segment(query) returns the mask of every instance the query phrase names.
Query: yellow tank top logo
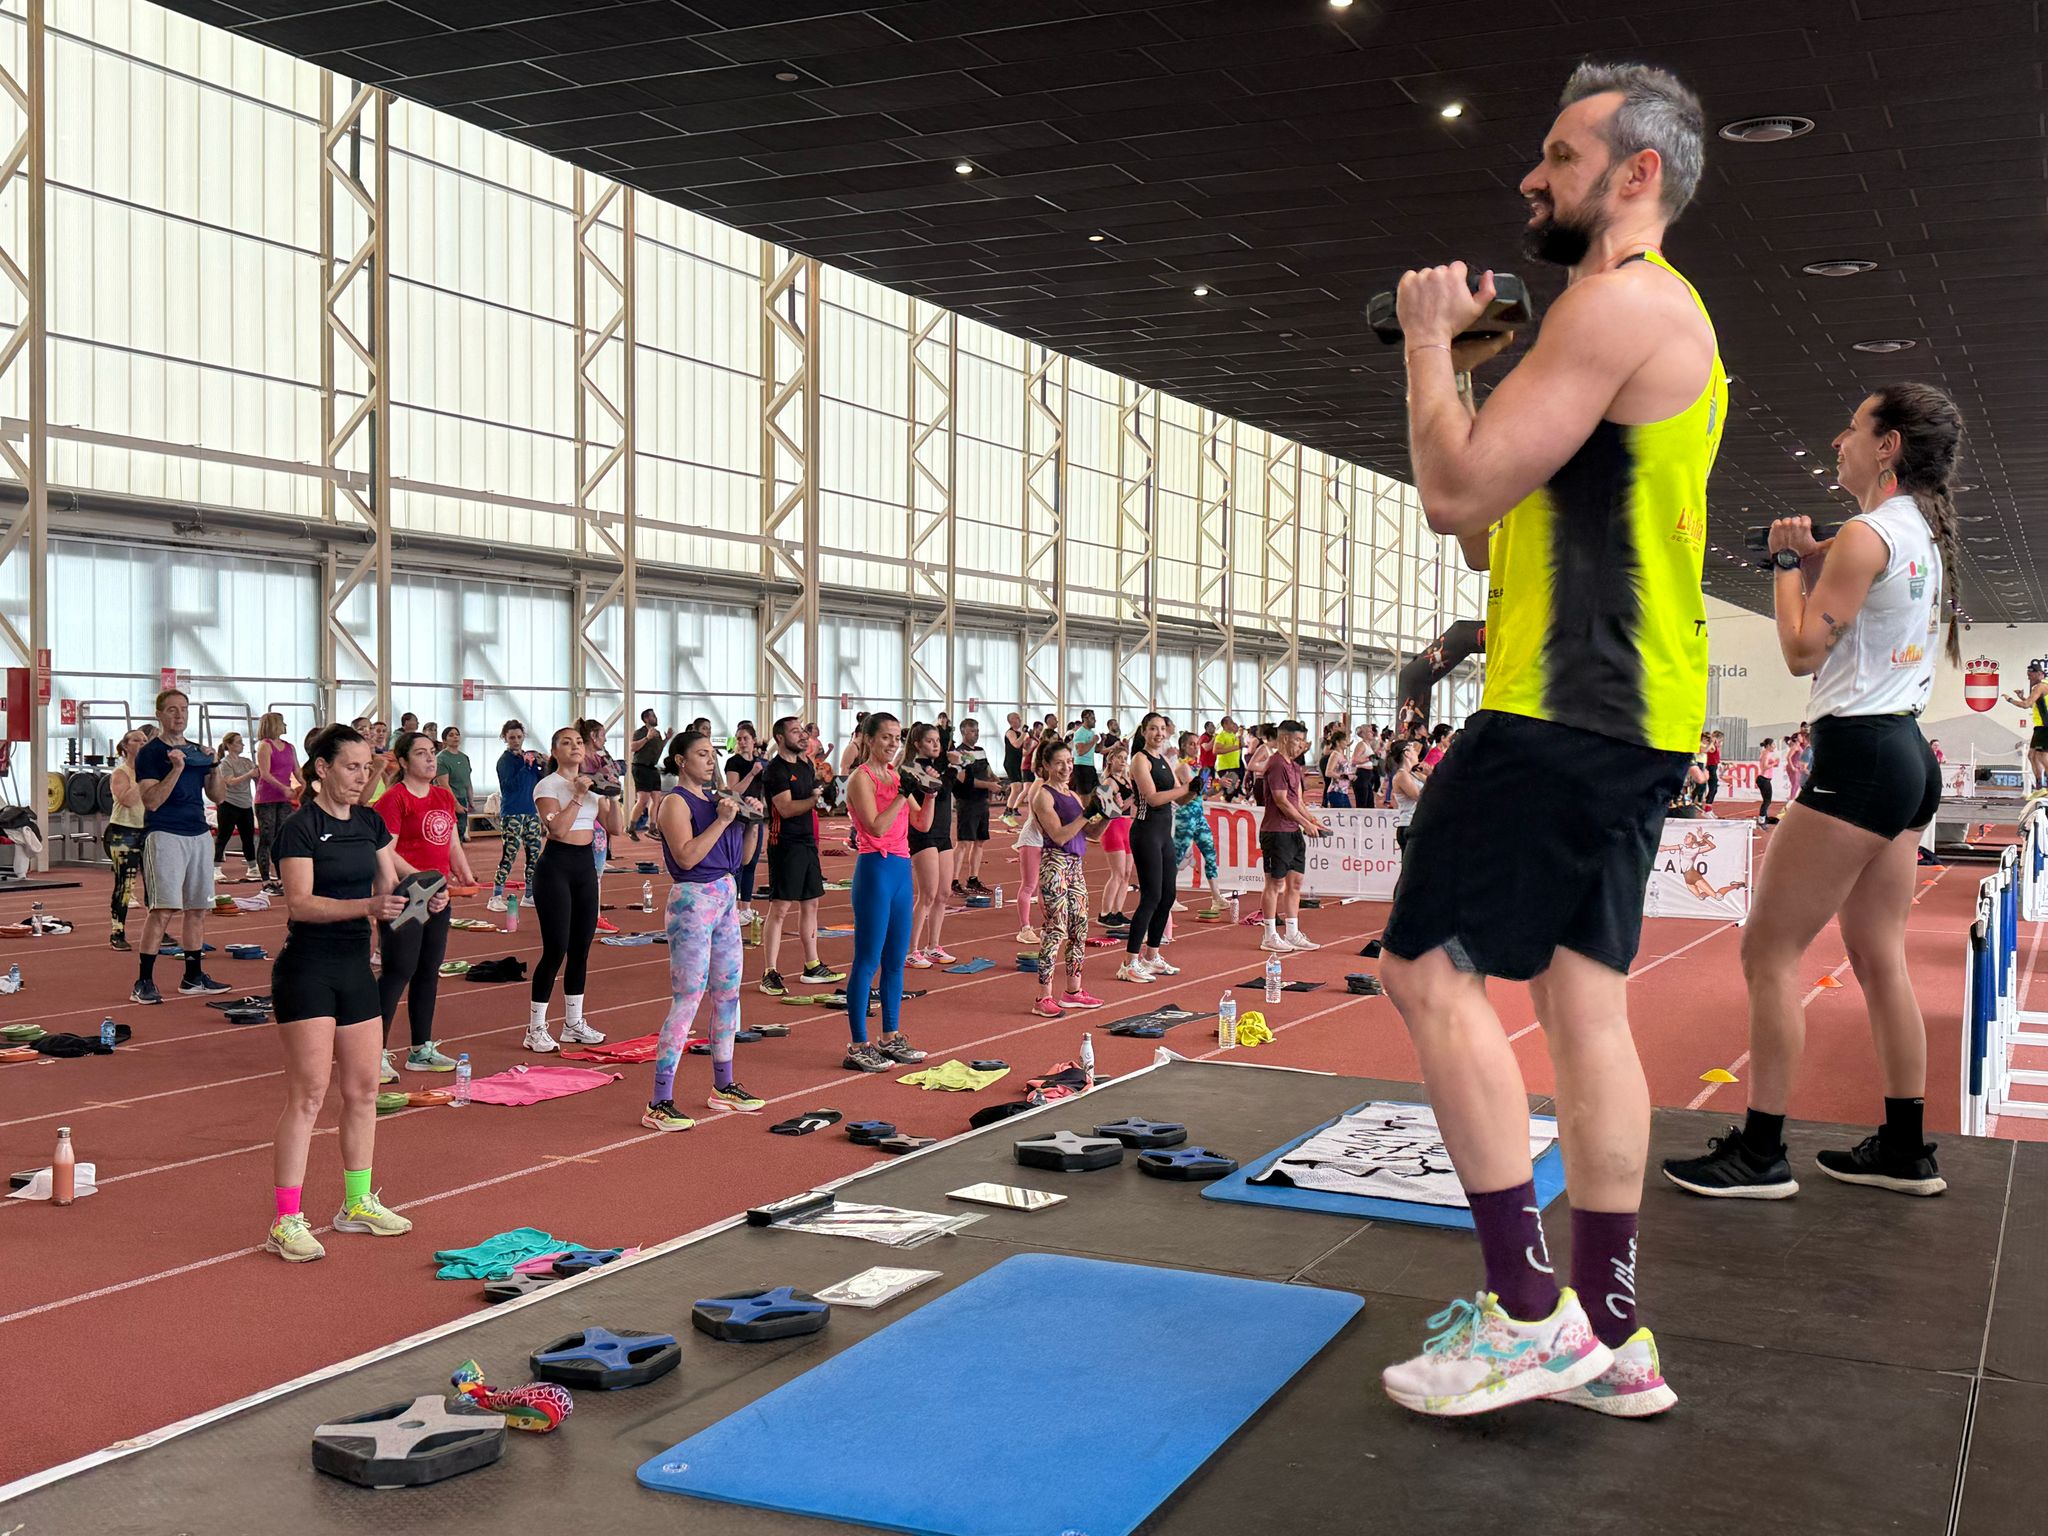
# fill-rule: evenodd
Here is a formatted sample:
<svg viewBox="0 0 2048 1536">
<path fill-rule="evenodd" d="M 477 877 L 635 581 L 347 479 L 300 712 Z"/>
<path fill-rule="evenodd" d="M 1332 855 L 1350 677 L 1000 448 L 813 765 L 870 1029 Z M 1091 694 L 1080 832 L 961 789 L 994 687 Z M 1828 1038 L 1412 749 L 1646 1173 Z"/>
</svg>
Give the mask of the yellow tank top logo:
<svg viewBox="0 0 2048 1536">
<path fill-rule="evenodd" d="M 1704 546 L 1705 540 L 1705 518 L 1700 510 L 1688 506 L 1681 509 L 1669 538 L 1670 542 L 1683 542 L 1696 550 Z"/>
</svg>

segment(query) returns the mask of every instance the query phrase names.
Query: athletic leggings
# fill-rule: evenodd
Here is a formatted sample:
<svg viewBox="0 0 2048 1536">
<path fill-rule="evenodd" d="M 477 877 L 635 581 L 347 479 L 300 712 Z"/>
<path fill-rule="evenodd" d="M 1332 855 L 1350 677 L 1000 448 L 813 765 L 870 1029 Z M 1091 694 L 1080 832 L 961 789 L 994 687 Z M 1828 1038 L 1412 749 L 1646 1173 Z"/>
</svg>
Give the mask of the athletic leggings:
<svg viewBox="0 0 2048 1536">
<path fill-rule="evenodd" d="M 1756 778 L 1761 801 L 1759 816 L 1768 820 L 1773 802 L 1773 788 L 1771 779 L 1760 771 Z"/>
<path fill-rule="evenodd" d="M 761 849 L 758 845 L 754 851 L 754 857 L 746 862 L 738 871 L 736 877 L 739 902 L 751 904 L 754 898 Z"/>
<path fill-rule="evenodd" d="M 543 850 L 544 836 L 538 815 L 501 815 L 500 822 L 502 842 L 501 858 L 495 881 L 494 896 L 502 896 L 518 850 L 523 846 L 526 851 L 526 874 L 529 884 L 533 883 L 535 866 Z"/>
<path fill-rule="evenodd" d="M 450 908 L 428 914 L 423 922 L 400 925 L 379 922 L 381 969 L 379 977 L 380 1002 L 387 1045 L 401 999 L 407 1000 L 411 1047 L 423 1047 L 432 1039 L 438 994 L 439 969 L 445 958 L 451 919 Z"/>
<path fill-rule="evenodd" d="M 908 954 L 912 928 L 912 865 L 908 857 L 863 851 L 856 860 L 852 889 L 854 924 L 854 956 L 846 986 L 851 1039 L 858 1045 L 868 1040 L 867 1014 L 870 992 L 879 974 L 884 1035 L 899 1034 L 904 965 Z"/>
<path fill-rule="evenodd" d="M 1128 927 L 1127 952 L 1134 957 L 1144 947 L 1158 948 L 1167 930 L 1176 889 L 1172 823 L 1164 806 L 1153 806 L 1145 819 L 1134 822 L 1129 849 L 1136 868 L 1139 901 Z"/>
<path fill-rule="evenodd" d="M 1176 872 L 1186 860 L 1190 848 L 1199 848 L 1203 861 L 1204 878 L 1213 887 L 1218 868 L 1216 847 L 1205 808 L 1199 800 L 1190 799 L 1176 806 L 1173 835 L 1173 867 Z"/>
<path fill-rule="evenodd" d="M 255 807 L 258 832 L 258 869 L 267 881 L 281 878 L 275 851 L 277 838 L 284 823 L 293 812 L 293 808 L 287 801 L 259 802 Z"/>
<path fill-rule="evenodd" d="M 1049 991 L 1056 961 L 1064 945 L 1069 993 L 1081 991 L 1087 919 L 1088 890 L 1082 859 L 1048 845 L 1042 852 L 1039 868 L 1039 894 L 1043 909 L 1040 924 L 1039 972 L 1043 991 Z"/>
<path fill-rule="evenodd" d="M 133 885 L 141 876 L 144 829 L 109 825 L 105 830 L 103 842 L 113 865 L 113 878 L 111 900 L 111 936 L 125 938 L 125 925 Z"/>
<path fill-rule="evenodd" d="M 712 994 L 714 1011 L 710 1040 L 716 1085 L 730 1083 L 735 1036 L 739 1025 L 739 991 L 743 951 L 733 880 L 722 878 L 706 883 L 675 881 L 668 895 L 665 918 L 670 962 L 672 1001 L 661 1027 L 655 1058 L 654 1104 L 672 1098 L 675 1073 L 705 991 Z"/>
<path fill-rule="evenodd" d="M 255 816 L 252 807 L 221 803 L 216 806 L 216 822 L 214 859 L 217 865 L 222 861 L 229 843 L 238 832 L 241 838 L 244 862 L 253 866 L 257 861 Z"/>
<path fill-rule="evenodd" d="M 589 847 L 550 842 L 530 867 L 530 895 L 542 935 L 543 949 L 532 975 L 530 1001 L 544 1004 L 550 1000 L 557 973 L 566 964 L 564 987 L 566 996 L 584 995 L 588 953 L 595 934 L 599 910 L 599 881 Z"/>
</svg>

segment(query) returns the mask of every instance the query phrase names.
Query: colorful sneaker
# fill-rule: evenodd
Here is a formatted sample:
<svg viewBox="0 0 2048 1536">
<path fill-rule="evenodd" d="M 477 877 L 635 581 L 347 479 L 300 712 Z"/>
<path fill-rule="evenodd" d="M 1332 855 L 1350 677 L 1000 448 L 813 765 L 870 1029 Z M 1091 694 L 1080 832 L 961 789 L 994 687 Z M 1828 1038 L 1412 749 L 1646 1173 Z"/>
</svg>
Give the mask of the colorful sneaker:
<svg viewBox="0 0 2048 1536">
<path fill-rule="evenodd" d="M 362 1233 L 383 1237 L 404 1235 L 412 1230 L 413 1222 L 385 1207 L 375 1192 L 344 1203 L 333 1222 L 333 1229 L 338 1232 Z"/>
<path fill-rule="evenodd" d="M 267 1251 L 278 1255 L 290 1263 L 302 1263 L 318 1260 L 325 1256 L 325 1248 L 313 1235 L 309 1224 L 302 1213 L 279 1217 L 270 1230 L 264 1247 Z"/>
<path fill-rule="evenodd" d="M 1181 974 L 1183 969 L 1167 961 L 1163 955 L 1151 960 L 1144 962 L 1148 970 L 1156 976 L 1172 976 Z"/>
<path fill-rule="evenodd" d="M 198 995 L 215 995 L 228 992 L 233 989 L 202 972 L 182 981 L 178 989 L 181 995 L 193 996 Z"/>
<path fill-rule="evenodd" d="M 561 1042 L 585 1045 L 601 1044 L 606 1038 L 604 1033 L 595 1029 L 581 1018 L 565 1025 L 560 1037 Z"/>
<path fill-rule="evenodd" d="M 1062 995 L 1059 1001 L 1063 1011 L 1091 1010 L 1105 1006 L 1103 1000 L 1082 990 L 1075 990 Z"/>
<path fill-rule="evenodd" d="M 927 1053 L 911 1046 L 904 1035 L 899 1032 L 883 1036 L 873 1048 L 890 1063 L 913 1064 L 926 1060 Z"/>
<path fill-rule="evenodd" d="M 862 1043 L 850 1047 L 842 1063 L 843 1069 L 869 1073 L 884 1073 L 893 1070 L 893 1063 L 872 1044 Z"/>
<path fill-rule="evenodd" d="M 807 983 L 823 985 L 837 985 L 846 979 L 844 974 L 836 971 L 826 964 L 820 962 L 813 964 L 807 964 L 801 974 L 801 979 Z"/>
<path fill-rule="evenodd" d="M 958 963 L 957 957 L 942 947 L 934 947 L 926 951 L 926 958 L 934 964 L 940 966 L 947 966 Z"/>
<path fill-rule="evenodd" d="M 1783 1145 L 1770 1154 L 1759 1154 L 1748 1146 L 1739 1127 L 1731 1126 L 1726 1136 L 1709 1139 L 1709 1152 L 1696 1158 L 1667 1160 L 1662 1164 L 1665 1177 L 1680 1188 L 1697 1195 L 1728 1199 L 1782 1199 L 1797 1194 L 1799 1187 L 1792 1174 Z"/>
<path fill-rule="evenodd" d="M 749 1093 L 739 1083 L 735 1082 L 723 1088 L 714 1088 L 707 1101 L 714 1108 L 730 1112 L 753 1113 L 763 1109 L 766 1101 Z"/>
<path fill-rule="evenodd" d="M 1041 936 L 1038 930 L 1027 925 L 1019 930 L 1015 936 L 1015 941 L 1021 945 L 1035 946 L 1041 943 Z"/>
<path fill-rule="evenodd" d="M 1605 1373 L 1589 1382 L 1556 1395 L 1554 1400 L 1616 1417 L 1644 1417 L 1668 1411 L 1678 1400 L 1661 1375 L 1659 1352 L 1650 1330 L 1643 1326 L 1612 1352 L 1613 1362 Z"/>
<path fill-rule="evenodd" d="M 539 1053 L 551 1053 L 558 1050 L 558 1044 L 549 1031 L 545 1023 L 537 1024 L 528 1023 L 522 1043 L 522 1048 Z"/>
<path fill-rule="evenodd" d="M 1119 981 L 1134 984 L 1149 985 L 1156 984 L 1157 978 L 1147 964 L 1141 960 L 1130 959 L 1119 965 L 1114 977 Z"/>
<path fill-rule="evenodd" d="M 787 988 L 779 972 L 773 969 L 765 971 L 758 985 L 758 991 L 764 995 L 775 997 L 787 996 Z"/>
<path fill-rule="evenodd" d="M 1550 1317 L 1534 1323 L 1509 1318 L 1492 1293 L 1480 1292 L 1475 1301 L 1461 1298 L 1429 1319 L 1427 1326 L 1435 1330 L 1420 1356 L 1384 1369 L 1382 1380 L 1389 1398 L 1414 1411 L 1435 1416 L 1462 1416 L 1491 1411 L 1536 1398 L 1555 1396 L 1602 1376 L 1613 1362 L 1613 1353 L 1596 1338 L 1574 1292 L 1566 1287 Z"/>
<path fill-rule="evenodd" d="M 1940 1175 L 1934 1155 L 1935 1143 L 1924 1143 L 1913 1153 L 1890 1151 L 1881 1132 L 1868 1137 L 1848 1151 L 1825 1149 L 1816 1154 L 1816 1162 L 1829 1176 L 1841 1182 L 1876 1187 L 1917 1196 L 1939 1196 L 1946 1188 L 1945 1179 Z"/>
<path fill-rule="evenodd" d="M 421 1072 L 452 1072 L 457 1068 L 457 1062 L 439 1051 L 437 1041 L 430 1040 L 409 1050 L 404 1063 L 406 1070 Z"/>
<path fill-rule="evenodd" d="M 600 915 L 596 923 L 596 932 L 604 934 L 616 934 L 620 932 L 617 926 L 608 919 Z"/>
<path fill-rule="evenodd" d="M 380 1066 L 379 1081 L 380 1085 L 394 1083 L 399 1080 L 399 1075 L 393 1062 L 394 1051 L 386 1049 L 380 1053 Z"/>
<path fill-rule="evenodd" d="M 1064 1011 L 1059 1003 L 1047 996 L 1038 998 L 1032 1006 L 1031 1011 L 1038 1016 L 1045 1018 L 1060 1018 Z"/>
<path fill-rule="evenodd" d="M 641 1125 L 656 1131 L 685 1131 L 693 1128 L 696 1122 L 677 1108 L 672 1099 L 649 1103 L 641 1118 Z"/>
<path fill-rule="evenodd" d="M 907 968 L 924 969 L 932 968 L 932 961 L 923 950 L 910 950 L 906 957 L 905 964 Z"/>
<path fill-rule="evenodd" d="M 495 913 L 502 913 L 508 911 L 508 904 L 504 895 L 500 893 L 492 896 L 486 903 L 486 910 Z"/>
</svg>

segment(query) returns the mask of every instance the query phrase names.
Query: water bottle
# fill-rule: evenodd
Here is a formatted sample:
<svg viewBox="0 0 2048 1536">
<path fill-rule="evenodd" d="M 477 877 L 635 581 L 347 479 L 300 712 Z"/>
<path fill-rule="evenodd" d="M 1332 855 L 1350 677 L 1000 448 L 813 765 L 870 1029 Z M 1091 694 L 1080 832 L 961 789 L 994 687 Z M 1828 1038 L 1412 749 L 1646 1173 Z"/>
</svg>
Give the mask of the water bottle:
<svg viewBox="0 0 2048 1536">
<path fill-rule="evenodd" d="M 1239 894 L 1233 890 L 1228 897 L 1229 920 L 1233 928 L 1240 923 L 1240 901 Z"/>
<path fill-rule="evenodd" d="M 520 894 L 515 892 L 510 894 L 507 899 L 507 915 L 505 931 L 509 933 L 518 931 L 521 900 Z"/>
<path fill-rule="evenodd" d="M 1001 910 L 1004 904 L 1004 887 L 999 884 L 994 890 L 992 896 L 992 910 Z"/>
<path fill-rule="evenodd" d="M 30 928 L 32 936 L 40 936 L 44 933 L 46 920 L 45 903 L 37 901 L 32 904 L 30 923 Z"/>
<path fill-rule="evenodd" d="M 1084 1031 L 1079 1052 L 1079 1063 L 1084 1072 L 1092 1079 L 1095 1067 L 1095 1057 L 1092 1045 L 1092 1033 Z"/>
<path fill-rule="evenodd" d="M 1282 994 L 1282 966 L 1279 955 L 1269 955 L 1265 968 L 1264 991 L 1265 1001 L 1269 1003 L 1278 1003 Z"/>
<path fill-rule="evenodd" d="M 1236 1042 L 1237 1006 L 1233 990 L 1226 989 L 1219 1002 L 1217 1040 L 1219 1047 L 1226 1048 L 1234 1046 Z"/>
<path fill-rule="evenodd" d="M 453 1096 L 449 1107 L 466 1107 L 470 1101 L 470 1086 L 472 1078 L 472 1068 L 468 1052 L 463 1052 L 458 1055 Z"/>
<path fill-rule="evenodd" d="M 101 1048 L 105 1051 L 111 1052 L 116 1046 L 115 1021 L 110 1017 L 104 1017 L 100 1027 L 99 1036 Z"/>
<path fill-rule="evenodd" d="M 641 909 L 643 913 L 650 914 L 654 912 L 654 894 L 651 879 L 643 882 Z"/>
<path fill-rule="evenodd" d="M 52 1181 L 51 1204 L 68 1205 L 74 1202 L 76 1173 L 75 1154 L 69 1127 L 60 1127 L 52 1165 Z"/>
</svg>

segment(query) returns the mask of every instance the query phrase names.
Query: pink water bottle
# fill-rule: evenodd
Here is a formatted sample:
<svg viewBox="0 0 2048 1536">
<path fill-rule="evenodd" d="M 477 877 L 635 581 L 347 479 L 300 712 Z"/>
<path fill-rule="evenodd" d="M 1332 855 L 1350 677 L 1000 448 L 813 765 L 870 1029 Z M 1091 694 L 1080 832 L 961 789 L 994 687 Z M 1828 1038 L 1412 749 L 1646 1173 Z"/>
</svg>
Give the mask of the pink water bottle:
<svg viewBox="0 0 2048 1536">
<path fill-rule="evenodd" d="M 519 916 L 521 901 L 520 893 L 515 892 L 508 895 L 507 903 L 507 918 L 505 932 L 517 932 L 519 925 Z"/>
</svg>

